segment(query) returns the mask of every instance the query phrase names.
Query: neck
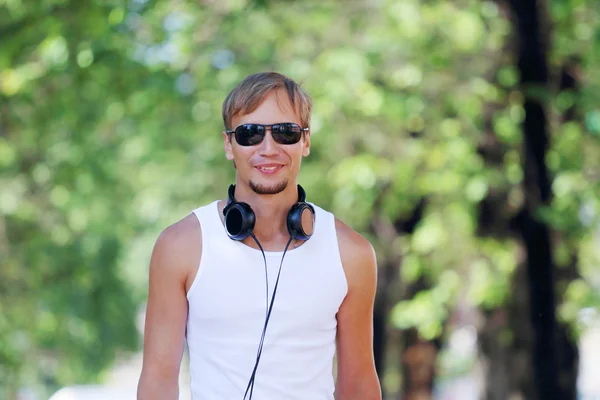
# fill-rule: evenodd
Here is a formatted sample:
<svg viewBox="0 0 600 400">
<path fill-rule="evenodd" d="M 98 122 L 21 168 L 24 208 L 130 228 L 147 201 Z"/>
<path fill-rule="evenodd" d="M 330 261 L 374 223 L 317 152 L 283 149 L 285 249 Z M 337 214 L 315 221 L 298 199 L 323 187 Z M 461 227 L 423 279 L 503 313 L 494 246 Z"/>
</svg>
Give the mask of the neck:
<svg viewBox="0 0 600 400">
<path fill-rule="evenodd" d="M 297 182 L 290 182 L 284 191 L 273 195 L 261 195 L 254 192 L 246 185 L 236 183 L 235 198 L 239 202 L 244 202 L 250 205 L 255 213 L 256 219 L 254 230 L 254 234 L 261 243 L 276 243 L 289 238 L 289 234 L 286 223 L 288 213 L 290 209 L 298 200 Z"/>
</svg>

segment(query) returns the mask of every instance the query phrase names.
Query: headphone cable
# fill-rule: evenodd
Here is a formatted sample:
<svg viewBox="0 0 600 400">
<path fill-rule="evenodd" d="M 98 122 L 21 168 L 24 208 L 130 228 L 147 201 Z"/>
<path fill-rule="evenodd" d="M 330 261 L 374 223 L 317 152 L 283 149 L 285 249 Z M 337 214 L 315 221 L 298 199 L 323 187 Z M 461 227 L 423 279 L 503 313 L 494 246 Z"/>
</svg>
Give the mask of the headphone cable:
<svg viewBox="0 0 600 400">
<path fill-rule="evenodd" d="M 243 398 L 245 400 L 249 393 L 248 400 L 252 400 L 252 397 L 257 369 L 262 353 L 267 326 L 270 318 L 278 285 L 283 262 L 286 253 L 293 239 L 291 236 L 288 241 L 284 250 L 280 264 L 270 305 L 268 299 L 268 274 L 266 258 L 263 248 L 253 233 L 251 233 L 251 236 L 260 248 L 264 260 L 265 268 L 267 291 L 267 311 L 264 325 L 258 350 L 255 364 Z"/>
</svg>

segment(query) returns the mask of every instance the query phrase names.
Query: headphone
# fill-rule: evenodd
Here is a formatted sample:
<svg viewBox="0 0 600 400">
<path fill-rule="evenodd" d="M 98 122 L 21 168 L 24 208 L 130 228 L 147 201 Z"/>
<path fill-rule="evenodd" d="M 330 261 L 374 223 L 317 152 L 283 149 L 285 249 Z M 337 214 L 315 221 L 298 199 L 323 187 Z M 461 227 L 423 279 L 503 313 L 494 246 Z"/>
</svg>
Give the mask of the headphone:
<svg viewBox="0 0 600 400">
<path fill-rule="evenodd" d="M 225 227 L 228 235 L 232 240 L 241 241 L 248 237 L 252 237 L 259 247 L 263 256 L 265 267 L 266 289 L 267 297 L 266 301 L 267 305 L 266 316 L 260 340 L 256 359 L 253 370 L 246 388 L 244 399 L 249 395 L 249 400 L 251 400 L 253 392 L 256 373 L 261 356 L 267 327 L 271 314 L 277 289 L 282 266 L 284 258 L 289 246 L 294 239 L 305 241 L 309 239 L 312 235 L 314 230 L 315 212 L 314 207 L 306 202 L 306 195 L 304 189 L 299 185 L 297 185 L 298 193 L 298 198 L 297 203 L 292 206 L 287 215 L 286 221 L 287 227 L 290 237 L 284 250 L 270 303 L 268 297 L 268 277 L 266 257 L 263 249 L 260 243 L 254 234 L 253 230 L 256 220 L 256 216 L 249 204 L 242 202 L 237 202 L 234 197 L 235 191 L 235 185 L 231 184 L 228 190 L 228 204 L 223 208 L 223 213 L 225 220 Z M 305 210 L 309 210 L 312 220 L 312 224 L 308 233 L 302 225 L 302 216 Z"/>
<path fill-rule="evenodd" d="M 250 205 L 244 202 L 237 202 L 234 197 L 235 189 L 235 185 L 231 184 L 228 190 L 228 202 L 223 211 L 225 222 L 226 230 L 229 237 L 234 240 L 241 241 L 252 235 L 256 219 L 255 215 Z M 298 202 L 292 206 L 287 215 L 287 228 L 291 238 L 304 241 L 308 240 L 312 234 L 312 227 L 307 233 L 302 224 L 302 215 L 305 210 L 309 210 L 311 214 L 314 226 L 315 212 L 313 206 L 305 202 L 306 196 L 303 186 L 297 185 L 298 191 Z"/>
</svg>

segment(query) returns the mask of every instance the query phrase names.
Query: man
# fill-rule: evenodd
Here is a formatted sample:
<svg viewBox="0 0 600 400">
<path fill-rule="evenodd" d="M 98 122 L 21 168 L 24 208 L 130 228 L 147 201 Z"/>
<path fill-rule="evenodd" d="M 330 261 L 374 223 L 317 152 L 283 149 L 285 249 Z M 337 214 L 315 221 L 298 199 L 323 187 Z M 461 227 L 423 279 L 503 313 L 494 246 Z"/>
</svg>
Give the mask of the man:
<svg viewBox="0 0 600 400">
<path fill-rule="evenodd" d="M 143 366 L 138 388 L 138 400 L 177 399 L 179 369 L 186 338 L 189 350 L 192 398 L 196 400 L 239 400 L 253 398 L 259 400 L 381 400 L 381 392 L 374 365 L 372 345 L 372 319 L 376 282 L 376 257 L 369 242 L 325 210 L 304 201 L 302 188 L 296 184 L 302 158 L 309 155 L 311 99 L 294 81 L 278 73 L 260 73 L 246 77 L 227 97 L 223 105 L 225 155 L 236 167 L 236 183 L 230 189 L 227 200 L 216 201 L 200 208 L 162 232 L 155 245 L 150 263 L 149 292 L 145 329 Z M 337 363 L 337 376 L 334 383 L 332 369 L 335 352 Z"/>
</svg>

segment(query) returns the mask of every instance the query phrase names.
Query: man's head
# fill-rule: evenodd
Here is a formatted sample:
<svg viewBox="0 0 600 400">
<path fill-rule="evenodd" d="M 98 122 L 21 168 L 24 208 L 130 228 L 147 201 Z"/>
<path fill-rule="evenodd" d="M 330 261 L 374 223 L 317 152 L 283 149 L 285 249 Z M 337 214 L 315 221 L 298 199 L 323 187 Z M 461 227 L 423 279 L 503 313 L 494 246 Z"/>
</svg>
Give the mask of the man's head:
<svg viewBox="0 0 600 400">
<path fill-rule="evenodd" d="M 281 74 L 271 72 L 254 74 L 246 78 L 232 90 L 224 101 L 222 113 L 225 129 L 223 134 L 226 154 L 227 158 L 233 161 L 237 169 L 238 181 L 245 183 L 257 194 L 275 194 L 284 190 L 291 180 L 294 184 L 299 171 L 302 157 L 309 155 L 310 139 L 310 115 L 312 107 L 312 100 L 297 83 Z"/>
</svg>

